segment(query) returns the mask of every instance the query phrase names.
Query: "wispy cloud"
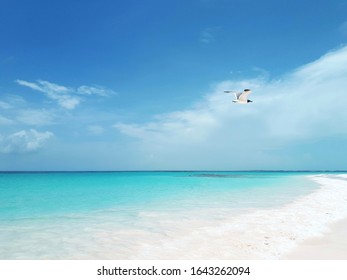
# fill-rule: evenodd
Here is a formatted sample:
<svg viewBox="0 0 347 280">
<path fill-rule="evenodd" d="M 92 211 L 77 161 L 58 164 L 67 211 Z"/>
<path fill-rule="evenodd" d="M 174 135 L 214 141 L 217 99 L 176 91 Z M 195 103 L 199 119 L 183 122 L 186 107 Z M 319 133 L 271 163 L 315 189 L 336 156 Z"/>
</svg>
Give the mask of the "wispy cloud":
<svg viewBox="0 0 347 280">
<path fill-rule="evenodd" d="M 83 85 L 83 86 L 78 87 L 76 92 L 79 94 L 86 95 L 97 95 L 107 97 L 105 96 L 115 95 L 116 93 L 114 91 L 101 86 L 87 86 Z"/>
<path fill-rule="evenodd" d="M 73 93 L 73 90 L 70 88 L 45 81 L 39 80 L 37 83 L 29 82 L 22 80 L 16 80 L 16 82 L 20 85 L 28 87 L 36 91 L 42 92 L 43 93 L 50 99 L 55 101 L 62 107 L 70 110 L 75 108 L 80 102 L 81 101 L 79 97 L 73 96 L 69 93 Z"/>
<path fill-rule="evenodd" d="M 294 71 L 278 80 L 268 80 L 262 75 L 259 79 L 231 81 L 224 81 L 215 86 L 214 90 L 188 110 L 174 112 L 154 117 L 152 121 L 144 124 L 132 123 L 134 124 L 117 123 L 114 127 L 121 133 L 138 139 L 136 147 L 144 158 L 148 158 L 147 164 L 157 167 L 170 168 L 192 166 L 204 168 L 214 167 L 231 168 L 251 168 L 275 166 L 287 158 L 276 156 L 281 150 L 312 141 L 316 143 L 320 139 L 337 136 L 347 137 L 347 111 L 344 106 L 347 102 L 347 97 L 343 89 L 347 87 L 347 46 L 329 53 L 317 60 Z M 233 96 L 224 93 L 224 89 L 241 90 L 249 87 L 253 90 L 252 98 L 255 102 L 248 105 L 239 105 L 231 103 Z M 263 166 L 265 161 L 270 166 Z"/>
<path fill-rule="evenodd" d="M 22 130 L 12 134 L 6 136 L 0 135 L 0 153 L 7 154 L 18 154 L 34 152 L 39 150 L 48 140 L 54 136 L 52 132 L 47 131 L 43 132 L 36 131 L 34 128 L 29 130 Z"/>
<path fill-rule="evenodd" d="M 82 100 L 79 95 L 94 95 L 103 96 L 103 97 L 115 94 L 115 92 L 109 89 L 99 86 L 81 86 L 76 89 L 72 87 L 68 87 L 49 82 L 47 81 L 39 80 L 36 82 L 30 82 L 23 80 L 18 80 L 15 81 L 20 85 L 30 88 L 30 89 L 44 93 L 46 97 L 57 102 L 60 106 L 66 109 L 70 110 L 74 109 L 79 105 Z"/>
</svg>

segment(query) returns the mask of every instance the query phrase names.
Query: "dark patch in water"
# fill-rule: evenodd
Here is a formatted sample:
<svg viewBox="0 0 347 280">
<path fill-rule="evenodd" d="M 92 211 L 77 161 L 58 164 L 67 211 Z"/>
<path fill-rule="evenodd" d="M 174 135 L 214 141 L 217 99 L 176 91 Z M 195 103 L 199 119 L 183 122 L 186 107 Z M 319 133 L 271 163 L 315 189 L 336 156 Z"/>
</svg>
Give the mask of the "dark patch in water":
<svg viewBox="0 0 347 280">
<path fill-rule="evenodd" d="M 188 176 L 195 177 L 203 177 L 220 178 L 241 178 L 246 176 L 244 175 L 228 174 L 193 174 L 195 175 L 190 175 Z"/>
</svg>

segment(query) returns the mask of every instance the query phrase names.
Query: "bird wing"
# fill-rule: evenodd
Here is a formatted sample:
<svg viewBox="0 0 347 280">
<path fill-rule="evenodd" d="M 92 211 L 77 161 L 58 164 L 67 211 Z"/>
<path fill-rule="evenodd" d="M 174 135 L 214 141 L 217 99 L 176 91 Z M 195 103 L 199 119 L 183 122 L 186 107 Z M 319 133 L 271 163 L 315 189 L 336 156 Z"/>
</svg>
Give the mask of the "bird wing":
<svg viewBox="0 0 347 280">
<path fill-rule="evenodd" d="M 238 99 L 239 99 L 242 94 L 242 92 L 236 93 L 235 91 L 234 95 L 235 93 L 235 98 Z"/>
<path fill-rule="evenodd" d="M 248 97 L 248 96 L 251 92 L 249 89 L 248 91 L 244 91 L 241 93 L 240 94 L 238 97 L 238 100 L 243 101 L 247 101 Z"/>
<path fill-rule="evenodd" d="M 235 91 L 228 90 L 224 90 L 224 93 L 234 93 L 236 99 L 238 99 L 241 94 L 242 93 L 239 93 Z"/>
</svg>

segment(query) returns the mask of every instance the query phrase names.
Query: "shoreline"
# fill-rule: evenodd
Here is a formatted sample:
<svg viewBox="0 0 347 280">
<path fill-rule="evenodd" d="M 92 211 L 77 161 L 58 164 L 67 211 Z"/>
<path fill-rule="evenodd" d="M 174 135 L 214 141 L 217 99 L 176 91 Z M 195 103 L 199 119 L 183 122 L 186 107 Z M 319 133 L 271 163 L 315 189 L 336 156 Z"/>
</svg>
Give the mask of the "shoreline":
<svg viewBox="0 0 347 280">
<path fill-rule="evenodd" d="M 296 247 L 289 252 L 283 255 L 281 259 L 286 260 L 347 260 L 347 219 L 346 215 L 338 217 L 335 216 L 336 212 L 332 220 L 326 222 L 326 229 L 318 233 L 318 235 L 305 238 L 296 244 Z M 329 175 L 327 178 L 336 180 L 347 181 L 347 174 L 343 174 L 336 176 L 338 178 L 332 178 Z M 340 199 L 344 200 L 345 204 L 347 204 L 347 200 L 346 191 L 342 191 Z M 332 189 L 335 186 L 329 185 Z M 341 209 L 336 208 L 335 212 Z"/>
<path fill-rule="evenodd" d="M 299 250 L 303 249 L 305 253 L 309 250 L 305 246 L 318 238 L 328 238 L 329 242 L 318 239 L 316 249 L 320 254 L 312 253 L 319 259 L 347 259 L 347 255 L 338 255 L 339 247 L 347 248 L 341 245 L 347 231 L 347 174 L 340 175 L 320 174 L 309 177 L 321 186 L 309 195 L 301 197 L 283 207 L 271 209 L 260 209 L 247 213 L 228 218 L 219 225 L 215 225 L 191 232 L 181 239 L 168 239 L 161 243 L 160 251 L 148 245 L 151 258 L 176 259 L 222 259 L 245 260 L 305 259 L 304 254 L 299 251 L 298 255 L 294 255 Z M 133 259 L 147 259 L 150 255 L 139 253 Z M 188 247 L 195 248 L 192 252 L 186 251 Z M 332 253 L 328 256 L 324 255 L 329 249 Z M 209 244 L 201 248 L 200 244 Z M 323 247 L 327 242 L 328 249 Z M 312 259 L 308 254 L 306 259 Z M 160 252 L 166 251 L 165 256 Z"/>
<path fill-rule="evenodd" d="M 308 176 L 304 175 L 306 181 L 295 181 L 293 187 L 301 187 L 308 182 L 307 177 L 319 185 L 312 192 L 295 198 L 289 203 L 272 207 L 257 207 L 245 208 L 245 212 L 232 212 L 230 208 L 221 206 L 214 208 L 199 207 L 177 212 L 167 211 L 159 212 L 148 208 L 132 213 L 136 219 L 130 220 L 130 224 L 125 223 L 126 227 L 117 227 L 117 213 L 121 208 L 116 208 L 111 211 L 92 212 L 85 215 L 67 215 L 49 222 L 37 222 L 26 224 L 24 234 L 20 227 L 10 224 L 0 230 L 0 251 L 4 252 L 3 258 L 22 259 L 121 259 L 134 260 L 171 259 L 178 260 L 182 259 L 201 260 L 205 259 L 224 260 L 260 260 L 347 259 L 347 209 L 347 174 L 316 174 Z M 30 238 L 21 238 L 27 236 L 30 232 Z M 8 234 L 1 237 L 1 232 Z M 118 220 L 124 225 L 124 220 Z"/>
</svg>

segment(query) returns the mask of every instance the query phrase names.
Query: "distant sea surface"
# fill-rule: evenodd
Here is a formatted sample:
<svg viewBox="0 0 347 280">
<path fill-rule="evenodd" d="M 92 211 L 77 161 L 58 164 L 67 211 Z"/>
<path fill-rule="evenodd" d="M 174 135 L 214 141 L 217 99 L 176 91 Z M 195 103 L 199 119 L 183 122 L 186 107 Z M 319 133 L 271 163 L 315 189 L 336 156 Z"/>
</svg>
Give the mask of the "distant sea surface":
<svg viewBox="0 0 347 280">
<path fill-rule="evenodd" d="M 199 172 L 24 172 L 0 172 L 0 259 L 132 259 L 157 258 L 155 252 L 161 246 L 177 242 L 180 247 L 185 237 L 197 232 L 218 227 L 232 217 L 236 217 L 259 210 L 279 208 L 313 192 L 318 188 L 318 184 L 308 178 L 319 173 L 313 172 L 216 172 L 203 171 Z"/>
</svg>

